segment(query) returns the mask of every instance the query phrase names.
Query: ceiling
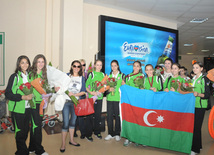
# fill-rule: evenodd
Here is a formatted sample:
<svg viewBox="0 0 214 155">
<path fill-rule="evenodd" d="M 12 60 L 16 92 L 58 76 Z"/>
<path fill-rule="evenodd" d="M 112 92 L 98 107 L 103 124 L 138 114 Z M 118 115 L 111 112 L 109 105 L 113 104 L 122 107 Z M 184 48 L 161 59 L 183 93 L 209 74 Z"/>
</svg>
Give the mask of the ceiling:
<svg viewBox="0 0 214 155">
<path fill-rule="evenodd" d="M 214 0 L 84 0 L 84 2 L 99 5 L 111 7 L 118 9 L 127 10 L 131 12 L 136 12 L 140 14 L 148 14 L 177 22 L 177 25 L 179 33 L 179 55 L 183 54 L 192 53 L 196 55 L 207 55 L 214 56 L 214 39 L 205 39 L 209 36 L 214 36 Z M 207 22 L 201 23 L 190 23 L 190 19 L 191 20 L 195 18 L 208 18 Z M 188 47 L 184 46 L 184 44 L 194 44 Z M 210 50 L 207 52 L 203 52 L 200 50 Z"/>
</svg>

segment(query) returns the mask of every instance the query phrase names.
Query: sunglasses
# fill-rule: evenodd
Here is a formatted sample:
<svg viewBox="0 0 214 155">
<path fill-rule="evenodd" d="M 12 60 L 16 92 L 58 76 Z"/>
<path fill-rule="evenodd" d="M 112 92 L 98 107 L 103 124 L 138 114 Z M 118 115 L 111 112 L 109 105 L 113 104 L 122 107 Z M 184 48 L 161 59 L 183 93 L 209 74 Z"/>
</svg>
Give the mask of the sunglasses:
<svg viewBox="0 0 214 155">
<path fill-rule="evenodd" d="M 86 66 L 86 64 L 82 64 L 82 66 Z"/>
<path fill-rule="evenodd" d="M 80 68 L 82 66 L 79 66 L 73 65 L 74 68 Z"/>
</svg>

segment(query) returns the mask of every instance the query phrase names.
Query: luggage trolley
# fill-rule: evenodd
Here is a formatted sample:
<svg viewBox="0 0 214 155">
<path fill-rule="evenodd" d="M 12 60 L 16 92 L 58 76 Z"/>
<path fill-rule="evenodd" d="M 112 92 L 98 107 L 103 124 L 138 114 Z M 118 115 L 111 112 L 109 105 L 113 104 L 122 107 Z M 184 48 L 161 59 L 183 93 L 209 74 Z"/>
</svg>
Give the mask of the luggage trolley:
<svg viewBox="0 0 214 155">
<path fill-rule="evenodd" d="M 13 132 L 15 131 L 13 125 L 12 120 L 10 116 L 6 116 L 6 100 L 4 99 L 5 100 L 0 100 L 0 133 L 2 133 L 6 130 L 8 129 L 12 132 Z"/>
</svg>

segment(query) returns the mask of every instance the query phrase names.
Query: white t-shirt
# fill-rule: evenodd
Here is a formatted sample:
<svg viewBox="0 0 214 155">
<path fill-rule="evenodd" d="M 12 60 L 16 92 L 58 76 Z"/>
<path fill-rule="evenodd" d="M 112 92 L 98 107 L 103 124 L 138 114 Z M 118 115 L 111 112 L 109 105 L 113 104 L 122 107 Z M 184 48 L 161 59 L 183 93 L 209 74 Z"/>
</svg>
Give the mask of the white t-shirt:
<svg viewBox="0 0 214 155">
<path fill-rule="evenodd" d="M 116 79 L 119 73 L 119 70 L 115 76 L 112 71 L 112 77 L 114 77 Z"/>
<path fill-rule="evenodd" d="M 201 73 L 197 79 L 196 76 L 197 75 L 194 76 L 192 80 L 193 80 L 193 88 L 195 85 L 196 80 L 204 74 Z"/>
<path fill-rule="evenodd" d="M 190 79 L 187 75 L 184 79 L 187 81 L 187 80 L 191 80 Z"/>
<path fill-rule="evenodd" d="M 164 71 L 164 72 L 163 76 L 162 74 L 163 80 L 164 83 L 165 81 L 168 77 L 172 76 L 172 73 L 170 72 L 168 73 Z"/>
<path fill-rule="evenodd" d="M 68 91 L 74 93 L 74 94 L 79 93 L 82 87 L 82 76 L 76 76 L 78 77 L 70 76 L 71 80 L 71 81 L 68 87 Z M 77 99 L 80 97 L 76 97 Z"/>
<path fill-rule="evenodd" d="M 28 78 L 26 77 L 28 77 L 28 73 L 26 71 L 26 76 L 23 72 L 21 73 L 22 79 L 24 84 L 28 82 Z M 28 100 L 25 100 L 25 108 L 30 108 L 30 105 L 28 104 Z"/>
</svg>

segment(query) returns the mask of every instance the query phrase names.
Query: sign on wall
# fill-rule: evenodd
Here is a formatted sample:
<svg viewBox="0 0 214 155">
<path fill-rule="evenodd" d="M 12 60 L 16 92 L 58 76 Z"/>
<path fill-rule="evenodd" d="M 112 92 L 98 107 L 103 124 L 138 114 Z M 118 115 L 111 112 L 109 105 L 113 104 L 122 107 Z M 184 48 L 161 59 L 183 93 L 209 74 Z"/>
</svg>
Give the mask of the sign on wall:
<svg viewBox="0 0 214 155">
<path fill-rule="evenodd" d="M 0 86 L 4 86 L 5 84 L 5 34 L 4 32 L 0 32 Z"/>
</svg>

